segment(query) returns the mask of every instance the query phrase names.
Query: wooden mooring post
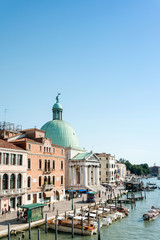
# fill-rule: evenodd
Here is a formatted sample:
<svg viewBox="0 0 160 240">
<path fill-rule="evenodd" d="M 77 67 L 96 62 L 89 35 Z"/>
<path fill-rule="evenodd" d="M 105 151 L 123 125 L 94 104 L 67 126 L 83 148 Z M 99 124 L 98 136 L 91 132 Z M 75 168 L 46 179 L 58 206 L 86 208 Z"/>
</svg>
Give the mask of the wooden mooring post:
<svg viewBox="0 0 160 240">
<path fill-rule="evenodd" d="M 38 227 L 38 240 L 40 240 L 40 229 Z"/>
<path fill-rule="evenodd" d="M 45 233 L 47 233 L 47 214 L 45 214 Z"/>
<path fill-rule="evenodd" d="M 83 218 L 81 218 L 82 231 L 82 236 L 84 233 L 84 229 L 83 222 Z"/>
<path fill-rule="evenodd" d="M 100 217 L 98 217 L 98 240 L 101 240 L 100 231 Z"/>
<path fill-rule="evenodd" d="M 74 217 L 72 217 L 72 238 L 74 238 Z"/>
<path fill-rule="evenodd" d="M 31 239 L 31 219 L 29 217 L 29 239 Z"/>
<path fill-rule="evenodd" d="M 8 240 L 10 240 L 10 223 L 8 223 Z"/>
<path fill-rule="evenodd" d="M 55 240 L 58 240 L 58 235 L 57 222 L 57 214 L 55 217 Z"/>
</svg>

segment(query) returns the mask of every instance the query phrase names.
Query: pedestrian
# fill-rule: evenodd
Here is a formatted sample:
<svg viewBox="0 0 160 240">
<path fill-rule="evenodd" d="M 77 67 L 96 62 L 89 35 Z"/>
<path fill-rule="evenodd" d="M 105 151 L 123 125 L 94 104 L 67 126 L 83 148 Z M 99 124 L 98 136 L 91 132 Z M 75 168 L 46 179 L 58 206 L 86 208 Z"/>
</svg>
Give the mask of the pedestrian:
<svg viewBox="0 0 160 240">
<path fill-rule="evenodd" d="M 54 212 L 55 206 L 54 202 L 52 206 L 53 209 L 52 209 Z"/>
<path fill-rule="evenodd" d="M 49 211 L 50 209 L 50 202 L 48 205 Z"/>
<path fill-rule="evenodd" d="M 11 208 L 9 204 L 8 206 L 8 213 L 12 212 L 11 211 Z"/>
<path fill-rule="evenodd" d="M 4 214 L 5 213 L 3 207 L 2 209 L 2 218 Z"/>
<path fill-rule="evenodd" d="M 20 213 L 18 209 L 17 214 L 17 221 L 19 221 L 20 217 Z"/>
</svg>

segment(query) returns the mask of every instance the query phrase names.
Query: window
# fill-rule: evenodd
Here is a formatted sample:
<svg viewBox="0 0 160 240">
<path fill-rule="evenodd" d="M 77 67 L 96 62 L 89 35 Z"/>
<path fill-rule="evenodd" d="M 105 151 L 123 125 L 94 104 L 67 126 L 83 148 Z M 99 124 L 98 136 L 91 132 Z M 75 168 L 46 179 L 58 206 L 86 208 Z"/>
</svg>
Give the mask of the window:
<svg viewBox="0 0 160 240">
<path fill-rule="evenodd" d="M 43 177 L 39 176 L 39 188 L 42 184 L 42 178 Z"/>
<path fill-rule="evenodd" d="M 22 165 L 22 155 L 18 154 L 17 157 L 17 165 Z"/>
<path fill-rule="evenodd" d="M 48 160 L 48 171 L 50 171 L 50 160 Z"/>
<path fill-rule="evenodd" d="M 30 188 L 31 186 L 31 177 L 29 176 L 27 180 L 27 187 Z"/>
<path fill-rule="evenodd" d="M 15 165 L 15 163 L 16 155 L 15 154 L 11 154 L 11 165 Z"/>
<path fill-rule="evenodd" d="M 27 168 L 30 169 L 31 169 L 31 160 L 32 159 L 28 158 L 28 163 Z"/>
<path fill-rule="evenodd" d="M 55 170 L 55 160 L 53 160 L 53 170 Z"/>
<path fill-rule="evenodd" d="M 15 189 L 15 175 L 13 173 L 10 178 L 10 189 Z"/>
<path fill-rule="evenodd" d="M 63 154 L 63 149 L 61 149 L 61 154 Z"/>
<path fill-rule="evenodd" d="M 53 179 L 52 183 L 53 181 L 53 185 L 55 185 L 55 177 L 54 175 L 52 179 Z"/>
<path fill-rule="evenodd" d="M 42 151 L 42 146 L 40 146 L 40 151 Z"/>
<path fill-rule="evenodd" d="M 45 160 L 45 172 L 47 172 L 47 160 Z"/>
<path fill-rule="evenodd" d="M 112 168 L 114 168 L 114 165 L 112 163 Z"/>
<path fill-rule="evenodd" d="M 44 153 L 46 151 L 46 147 L 44 147 Z"/>
<path fill-rule="evenodd" d="M 106 168 L 108 168 L 108 162 L 106 165 Z"/>
<path fill-rule="evenodd" d="M 42 197 L 42 193 L 39 193 L 39 199 L 43 198 Z"/>
<path fill-rule="evenodd" d="M 44 180 L 44 184 L 47 184 L 47 177 L 45 175 Z"/>
<path fill-rule="evenodd" d="M 17 188 L 21 188 L 21 184 L 22 178 L 21 174 L 18 174 L 17 179 Z"/>
<path fill-rule="evenodd" d="M 43 160 L 39 159 L 39 169 L 42 169 L 42 161 Z"/>
<path fill-rule="evenodd" d="M 101 171 L 99 171 L 99 175 L 101 175 Z"/>
<path fill-rule="evenodd" d="M 61 185 L 63 185 L 63 175 L 61 175 Z"/>
<path fill-rule="evenodd" d="M 4 153 L 3 157 L 4 156 L 3 160 L 3 164 L 8 165 L 9 163 L 9 154 L 5 153 Z"/>
<path fill-rule="evenodd" d="M 53 148 L 53 153 L 55 153 L 55 148 Z"/>
<path fill-rule="evenodd" d="M 51 148 L 49 148 L 49 152 L 51 152 Z"/>
<path fill-rule="evenodd" d="M 28 149 L 31 150 L 31 144 L 28 144 Z"/>
<path fill-rule="evenodd" d="M 63 161 L 61 161 L 61 170 L 63 170 Z"/>
<path fill-rule="evenodd" d="M 3 190 L 9 189 L 8 188 L 8 176 L 9 175 L 5 174 L 3 176 Z"/>
<path fill-rule="evenodd" d="M 29 193 L 27 196 L 27 200 L 31 200 L 31 195 Z"/>
<path fill-rule="evenodd" d="M 99 164 L 99 168 L 101 168 L 101 164 Z"/>
<path fill-rule="evenodd" d="M 51 184 L 51 180 L 49 175 L 48 178 L 48 184 Z"/>
</svg>

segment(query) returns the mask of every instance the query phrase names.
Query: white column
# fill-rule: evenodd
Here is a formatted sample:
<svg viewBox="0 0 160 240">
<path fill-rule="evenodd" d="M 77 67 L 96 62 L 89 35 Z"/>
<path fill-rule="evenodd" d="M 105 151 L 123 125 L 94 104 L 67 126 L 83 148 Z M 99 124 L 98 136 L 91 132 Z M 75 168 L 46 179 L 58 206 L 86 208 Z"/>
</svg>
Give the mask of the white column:
<svg viewBox="0 0 160 240">
<path fill-rule="evenodd" d="M 86 166 L 83 167 L 84 179 L 84 186 L 85 188 L 88 184 L 87 185 L 88 181 L 88 174 L 87 173 L 88 167 Z"/>
<path fill-rule="evenodd" d="M 88 184 L 91 185 L 91 166 L 89 166 L 88 169 Z"/>
<path fill-rule="evenodd" d="M 10 174 L 8 174 L 8 190 L 10 190 Z"/>
<path fill-rule="evenodd" d="M 99 185 L 99 167 L 97 165 L 96 170 L 96 184 Z"/>
<path fill-rule="evenodd" d="M 9 152 L 8 159 L 8 165 L 11 165 L 11 154 Z"/>
<path fill-rule="evenodd" d="M 80 186 L 82 185 L 81 176 L 82 172 L 81 165 L 80 167 Z"/>
<path fill-rule="evenodd" d="M 95 185 L 95 166 L 93 166 L 93 185 Z"/>
<path fill-rule="evenodd" d="M 75 168 L 76 167 L 72 166 L 72 180 L 73 184 L 72 184 L 74 187 L 75 183 Z"/>
<path fill-rule="evenodd" d="M 72 180 L 72 173 L 70 165 L 69 167 L 69 172 L 68 181 L 68 185 L 71 186 Z"/>
</svg>

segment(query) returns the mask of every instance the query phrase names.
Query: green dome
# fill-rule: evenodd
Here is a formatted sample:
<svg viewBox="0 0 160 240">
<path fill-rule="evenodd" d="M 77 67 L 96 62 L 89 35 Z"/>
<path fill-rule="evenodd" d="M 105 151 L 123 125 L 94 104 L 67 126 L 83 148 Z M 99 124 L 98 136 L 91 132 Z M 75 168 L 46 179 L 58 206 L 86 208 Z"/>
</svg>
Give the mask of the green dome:
<svg viewBox="0 0 160 240">
<path fill-rule="evenodd" d="M 53 106 L 52 110 L 56 109 L 63 110 L 63 109 L 60 103 L 55 103 Z"/>
<path fill-rule="evenodd" d="M 71 125 L 66 122 L 62 120 L 52 120 L 43 125 L 41 129 L 42 130 L 46 132 L 45 135 L 46 138 L 50 138 L 51 139 L 53 144 L 59 145 L 65 147 L 69 147 L 78 148 L 78 139 L 76 134 L 74 130 L 71 126 Z"/>
</svg>

